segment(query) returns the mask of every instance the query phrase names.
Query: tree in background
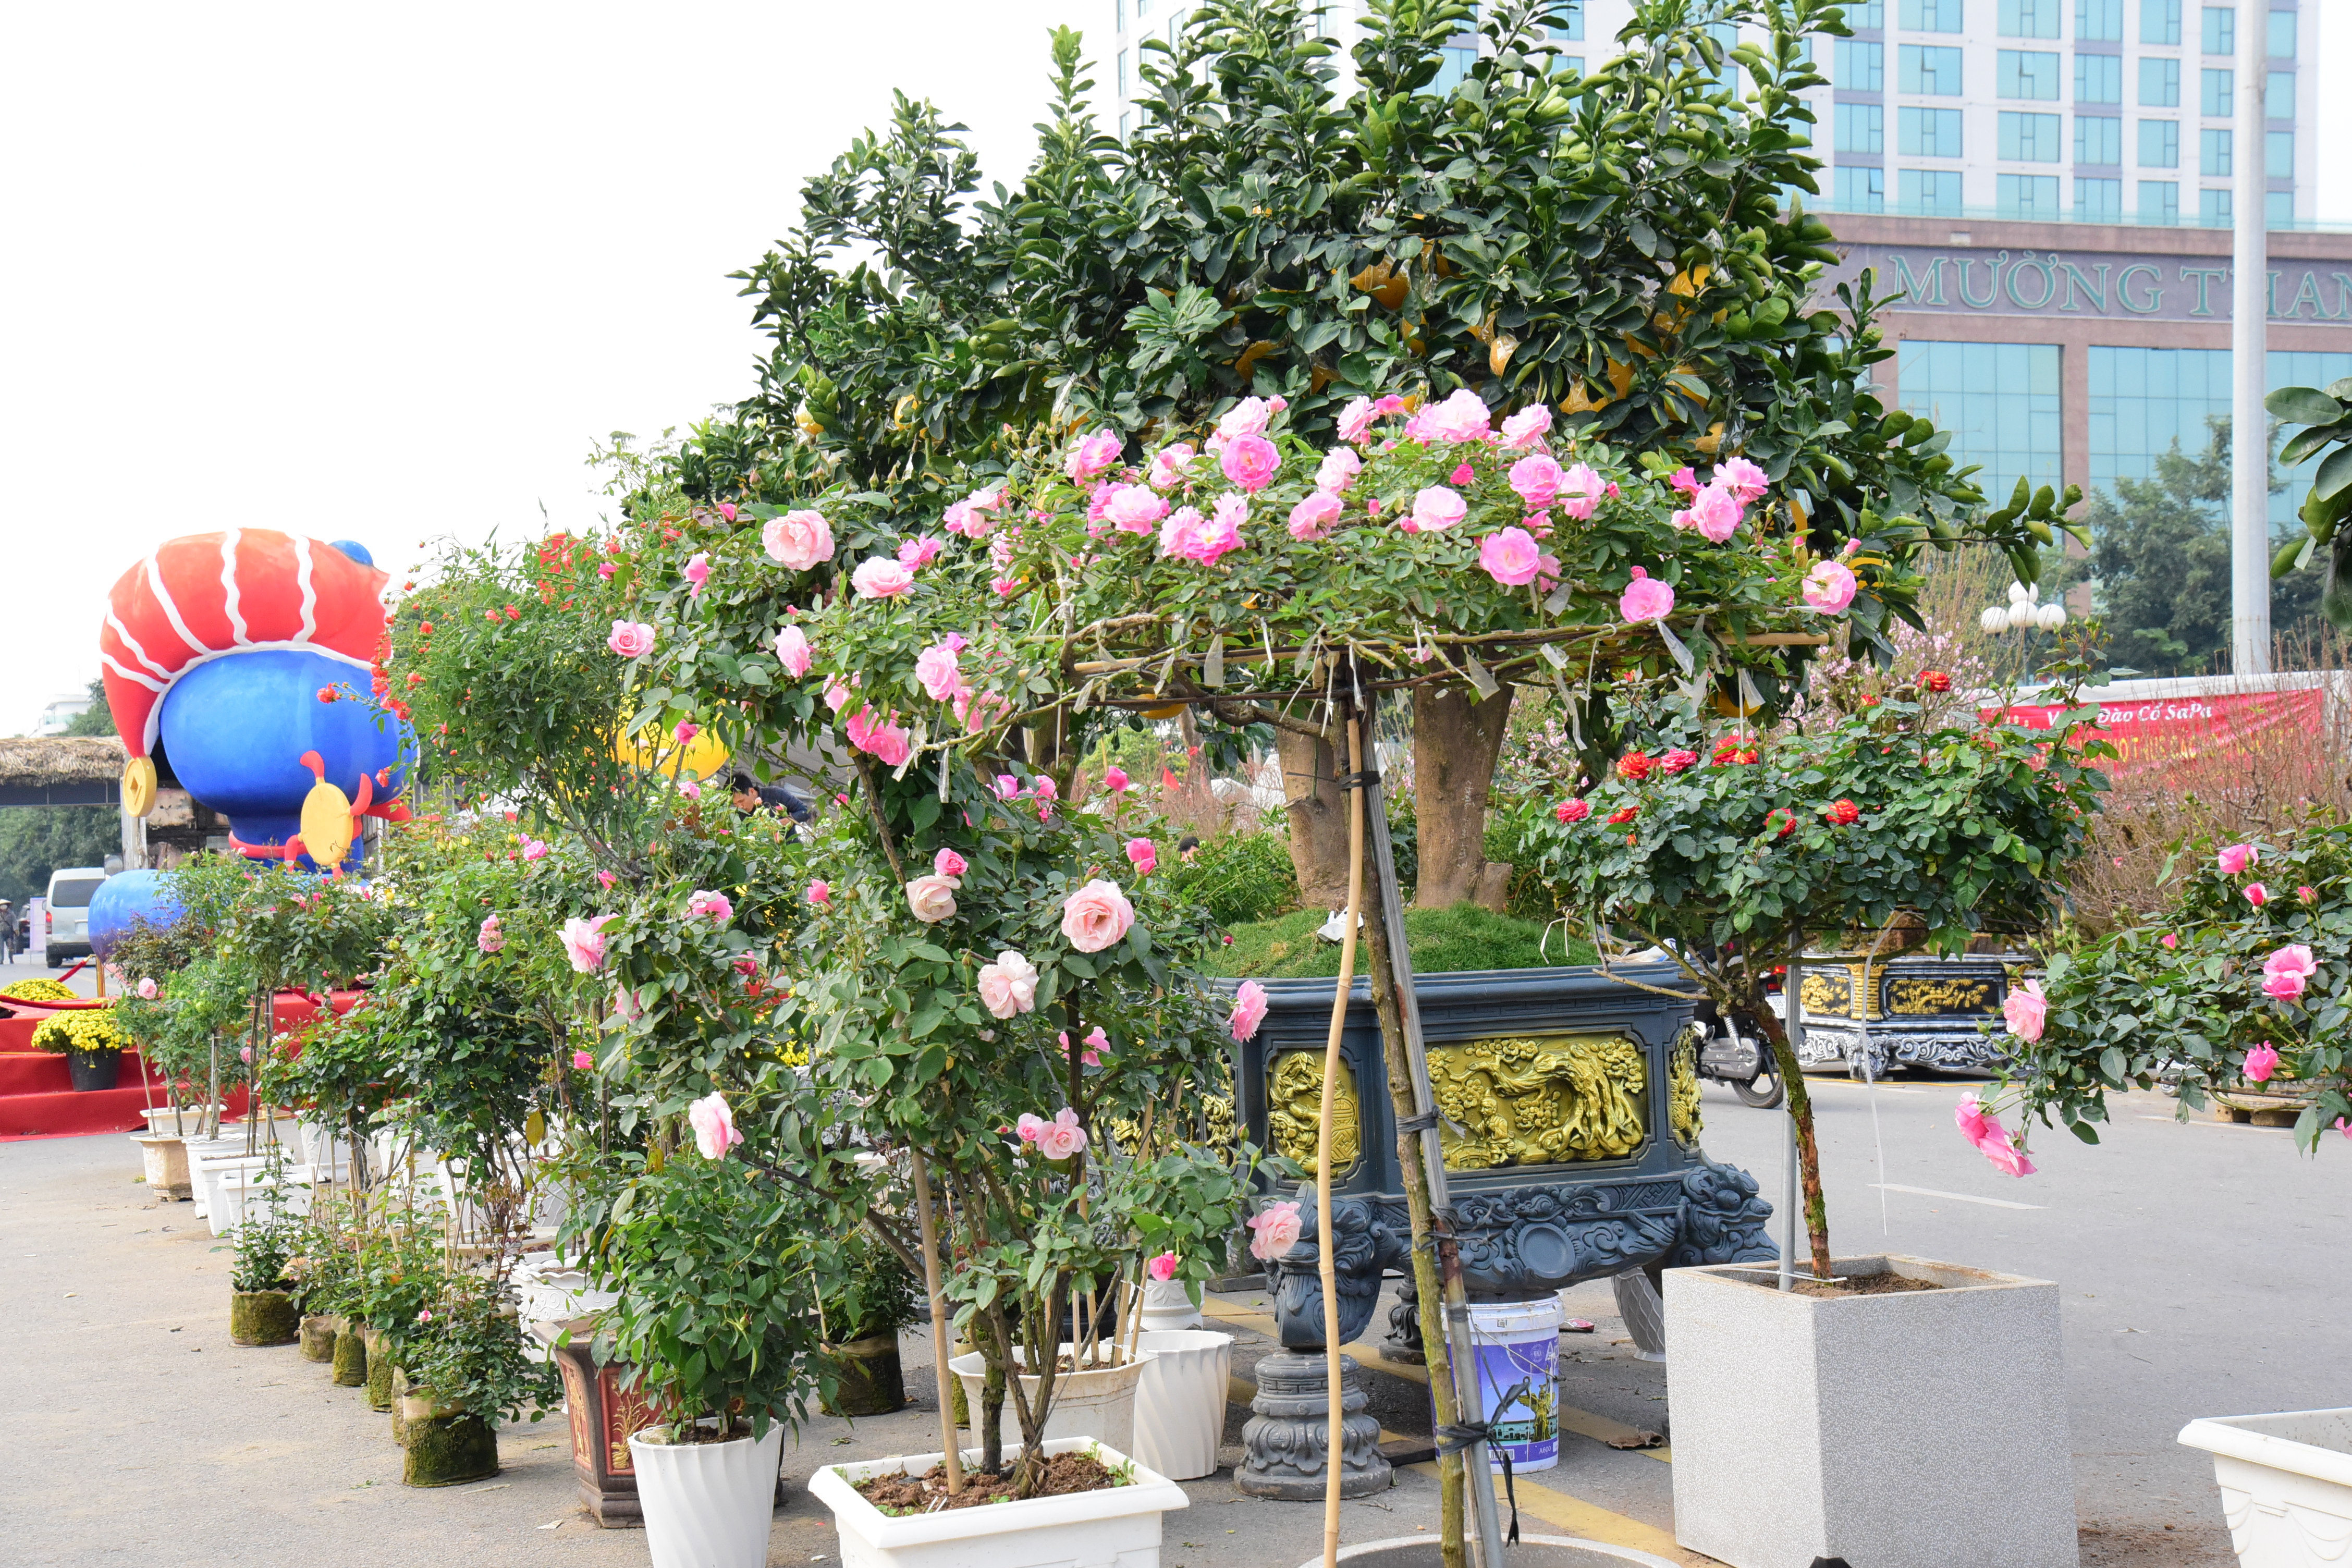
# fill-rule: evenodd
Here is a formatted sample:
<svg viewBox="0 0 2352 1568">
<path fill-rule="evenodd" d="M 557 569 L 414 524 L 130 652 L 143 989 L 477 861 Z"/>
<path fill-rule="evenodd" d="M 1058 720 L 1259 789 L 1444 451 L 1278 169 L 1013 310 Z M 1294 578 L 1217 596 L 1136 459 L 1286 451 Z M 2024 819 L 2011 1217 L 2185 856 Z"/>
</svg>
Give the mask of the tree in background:
<svg viewBox="0 0 2352 1568">
<path fill-rule="evenodd" d="M 100 866 L 108 855 L 121 852 L 120 816 L 111 806 L 50 806 L 0 809 L 0 897 L 15 903 L 20 911 L 26 898 L 45 895 L 51 872 L 58 868 Z"/>
<path fill-rule="evenodd" d="M 101 678 L 93 678 L 89 687 L 91 707 L 71 719 L 64 733 L 70 737 L 112 737 L 118 732 Z"/>
</svg>

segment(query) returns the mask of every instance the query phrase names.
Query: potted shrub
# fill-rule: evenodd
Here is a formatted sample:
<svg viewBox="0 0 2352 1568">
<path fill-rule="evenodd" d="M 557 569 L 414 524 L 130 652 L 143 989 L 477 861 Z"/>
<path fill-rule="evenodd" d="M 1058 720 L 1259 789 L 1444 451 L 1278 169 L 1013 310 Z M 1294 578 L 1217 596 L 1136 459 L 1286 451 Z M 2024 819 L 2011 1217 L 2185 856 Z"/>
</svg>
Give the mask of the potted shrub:
<svg viewBox="0 0 2352 1568">
<path fill-rule="evenodd" d="M 499 1464 L 495 1429 L 500 1420 L 540 1419 L 559 1395 L 558 1379 L 551 1366 L 530 1354 L 519 1333 L 512 1304 L 493 1280 L 473 1275 L 452 1278 L 445 1293 L 394 1337 L 405 1384 L 399 1404 L 404 1450 L 403 1484 L 425 1488 L 462 1484 L 497 1474 Z"/>
<path fill-rule="evenodd" d="M 906 1404 L 898 1346 L 898 1331 L 919 1320 L 918 1284 L 905 1262 L 862 1229 L 845 1238 L 839 1252 L 840 1284 L 819 1297 L 820 1326 L 824 1341 L 818 1349 L 831 1364 L 835 1387 L 820 1402 L 825 1414 L 854 1416 L 890 1414 Z"/>
<path fill-rule="evenodd" d="M 260 1214 L 250 1217 L 236 1230 L 230 1309 L 230 1338 L 238 1346 L 274 1346 L 296 1342 L 299 1336 L 299 1282 L 288 1277 L 288 1266 L 296 1254 L 299 1228 L 274 1205 L 265 1205 Z"/>
<path fill-rule="evenodd" d="M 1182 1488 L 1092 1438 L 1061 1438 L 1040 1445 L 1040 1467 L 1054 1475 L 1053 1494 L 1016 1500 L 1011 1477 L 976 1473 L 954 1499 L 925 1478 L 940 1469 L 943 1455 L 932 1454 L 824 1466 L 811 1479 L 810 1492 L 829 1507 L 852 1560 L 878 1568 L 945 1561 L 1114 1563 L 1129 1559 L 1147 1562 L 1159 1553 L 1163 1513 L 1190 1506 Z M 942 1554 L 959 1549 L 967 1555 L 953 1559 Z"/>
<path fill-rule="evenodd" d="M 110 1090 L 118 1086 L 123 1049 L 132 1043 L 113 1017 L 112 1008 L 89 1008 L 53 1014 L 35 1029 L 31 1042 L 35 1049 L 62 1055 L 67 1058 L 72 1087 L 77 1093 Z"/>
</svg>

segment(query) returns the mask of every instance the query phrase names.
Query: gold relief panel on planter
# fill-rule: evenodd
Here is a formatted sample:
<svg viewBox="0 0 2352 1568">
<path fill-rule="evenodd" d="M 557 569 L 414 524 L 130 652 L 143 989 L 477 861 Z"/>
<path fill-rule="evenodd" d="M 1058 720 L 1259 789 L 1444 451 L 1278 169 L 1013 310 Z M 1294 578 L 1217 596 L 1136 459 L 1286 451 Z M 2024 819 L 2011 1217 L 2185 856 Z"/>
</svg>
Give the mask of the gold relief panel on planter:
<svg viewBox="0 0 2352 1568">
<path fill-rule="evenodd" d="M 1276 1150 L 1309 1170 L 1315 1166 L 1323 1077 L 1323 1053 L 1318 1049 L 1285 1052 L 1276 1057 L 1268 1080 L 1268 1135 Z M 1342 1058 L 1336 1089 L 1331 1140 L 1331 1164 L 1335 1175 L 1353 1167 L 1360 1152 L 1360 1112 L 1357 1083 L 1350 1066 Z"/>
<path fill-rule="evenodd" d="M 1700 1079 L 1696 1067 L 1699 1043 L 1696 1030 L 1686 1030 L 1678 1039 L 1672 1057 L 1668 1090 L 1670 1122 L 1675 1139 L 1686 1147 L 1697 1146 L 1702 1124 Z"/>
<path fill-rule="evenodd" d="M 1990 975 L 1941 974 L 1906 976 L 1899 974 L 1890 977 L 1886 988 L 1887 1011 L 1897 1016 L 1941 1016 L 1990 1014 L 1999 1009 L 2000 991 Z"/>
<path fill-rule="evenodd" d="M 1805 971 L 1800 994 L 1802 1009 L 1808 1017 L 1841 1017 L 1852 1016 L 1855 984 L 1855 974 L 1842 967 L 1833 969 L 1809 969 Z"/>
<path fill-rule="evenodd" d="M 1646 1066 L 1639 1047 L 1622 1037 L 1612 1035 L 1490 1038 L 1430 1047 L 1429 1060 L 1448 1169 L 1461 1170 L 1538 1165 L 1622 1158 L 1638 1150 L 1645 1136 Z"/>
</svg>

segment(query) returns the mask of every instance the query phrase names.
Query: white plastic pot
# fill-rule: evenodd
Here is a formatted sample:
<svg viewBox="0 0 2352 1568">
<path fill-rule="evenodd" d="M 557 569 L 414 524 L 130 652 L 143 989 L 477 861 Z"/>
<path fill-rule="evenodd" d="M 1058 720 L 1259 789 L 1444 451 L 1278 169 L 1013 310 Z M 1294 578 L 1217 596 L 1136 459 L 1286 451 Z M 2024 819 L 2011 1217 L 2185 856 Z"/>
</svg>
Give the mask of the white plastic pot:
<svg viewBox="0 0 2352 1568">
<path fill-rule="evenodd" d="M 808 1489 L 833 1510 L 845 1568 L 1010 1568 L 1013 1564 L 1074 1565 L 1077 1568 L 1144 1567 L 1159 1563 L 1163 1513 L 1189 1506 L 1183 1489 L 1107 1445 L 1074 1437 L 1046 1442 L 1047 1454 L 1088 1449 L 1113 1470 L 1128 1467 L 1127 1485 L 1087 1492 L 897 1517 L 885 1515 L 854 1489 L 875 1476 L 893 1473 L 925 1474 L 941 1460 L 940 1453 L 829 1466 L 816 1471 Z M 978 1452 L 965 1452 L 966 1466 L 977 1465 Z"/>
<path fill-rule="evenodd" d="M 226 1162 L 245 1158 L 245 1139 L 239 1135 L 209 1139 L 189 1138 L 184 1140 L 191 1176 L 191 1192 L 196 1214 L 209 1217 L 220 1177 Z"/>
<path fill-rule="evenodd" d="M 1178 1481 L 1201 1479 L 1216 1471 L 1227 1406 L 1233 1336 L 1197 1330 L 1144 1331 L 1139 1335 L 1139 1347 L 1153 1352 L 1153 1359 L 1144 1364 L 1138 1390 L 1134 1421 L 1134 1457 L 1148 1468 Z"/>
<path fill-rule="evenodd" d="M 2179 1443 L 2212 1453 L 2224 1513 L 2241 1568 L 2334 1568 L 2352 1559 L 2352 1407 L 2193 1420 L 2178 1435 Z"/>
<path fill-rule="evenodd" d="M 1055 1378 L 1053 1402 L 1042 1435 L 1046 1439 L 1087 1437 L 1125 1455 L 1133 1451 L 1136 1397 L 1144 1367 L 1153 1353 L 1139 1348 L 1134 1362 L 1060 1374 Z M 964 1385 L 974 1434 L 982 1409 L 987 1363 L 982 1352 L 952 1358 L 949 1365 Z M 1005 1447 L 1016 1451 L 1022 1440 L 1017 1412 L 1009 1390 L 999 1424 Z M 1034 1400 L 1038 1378 L 1023 1375 L 1023 1397 Z M 1108 1341 L 1100 1342 L 1097 1357 L 1106 1360 L 1113 1348 Z M 1073 1347 L 1066 1341 L 1060 1349 L 1066 1356 Z"/>
<path fill-rule="evenodd" d="M 1144 1331 L 1190 1330 L 1202 1328 L 1202 1313 L 1192 1301 L 1185 1284 L 1178 1280 L 1146 1279 L 1140 1310 L 1141 1325 Z"/>
<path fill-rule="evenodd" d="M 759 1440 L 747 1437 L 714 1444 L 662 1444 L 637 1434 L 628 1439 L 653 1568 L 765 1568 L 784 1431 L 776 1424 Z"/>
<path fill-rule="evenodd" d="M 1558 1341 L 1563 1309 L 1556 1293 L 1528 1301 L 1469 1303 L 1469 1315 L 1484 1419 L 1495 1428 L 1495 1442 L 1510 1459 L 1515 1472 L 1540 1471 L 1557 1467 L 1559 1452 L 1556 1388 Z"/>
</svg>

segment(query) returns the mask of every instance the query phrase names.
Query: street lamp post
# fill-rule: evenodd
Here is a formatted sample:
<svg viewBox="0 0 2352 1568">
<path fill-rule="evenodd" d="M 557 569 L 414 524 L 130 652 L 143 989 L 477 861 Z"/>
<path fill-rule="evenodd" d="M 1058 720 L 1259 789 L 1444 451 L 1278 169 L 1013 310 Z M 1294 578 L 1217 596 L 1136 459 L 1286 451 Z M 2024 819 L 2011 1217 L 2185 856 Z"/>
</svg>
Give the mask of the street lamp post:
<svg viewBox="0 0 2352 1568">
<path fill-rule="evenodd" d="M 2269 539 L 2268 418 L 2264 406 L 2267 299 L 2265 97 L 2267 60 L 2267 7 L 2242 0 L 2237 10 L 2237 72 L 2233 145 L 2232 415 L 2232 668 L 2238 676 L 2265 674 L 2271 669 Z"/>
</svg>

